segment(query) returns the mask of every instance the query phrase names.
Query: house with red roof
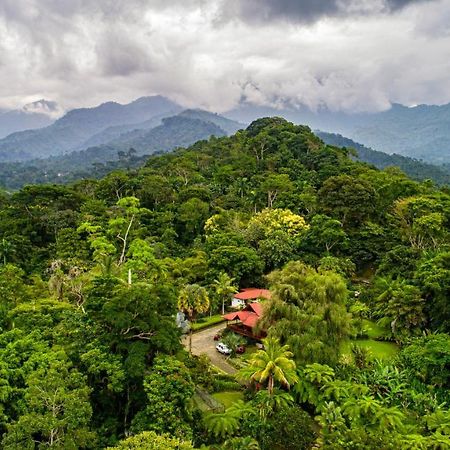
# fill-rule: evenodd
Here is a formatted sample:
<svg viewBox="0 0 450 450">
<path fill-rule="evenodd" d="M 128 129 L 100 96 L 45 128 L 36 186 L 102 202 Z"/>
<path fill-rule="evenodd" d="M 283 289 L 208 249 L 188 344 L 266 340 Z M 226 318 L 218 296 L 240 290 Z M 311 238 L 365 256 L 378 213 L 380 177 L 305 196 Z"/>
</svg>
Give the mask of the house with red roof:
<svg viewBox="0 0 450 450">
<path fill-rule="evenodd" d="M 257 324 L 263 313 L 263 304 L 256 302 L 248 303 L 241 311 L 232 312 L 222 316 L 227 322 L 227 327 L 233 331 L 244 336 L 257 340 L 261 340 L 267 335 L 263 330 L 257 330 Z"/>
<path fill-rule="evenodd" d="M 232 300 L 231 307 L 238 309 L 243 308 L 249 303 L 254 302 L 260 299 L 270 299 L 271 295 L 270 291 L 266 289 L 254 288 L 244 288 L 239 293 L 235 294 Z"/>
</svg>

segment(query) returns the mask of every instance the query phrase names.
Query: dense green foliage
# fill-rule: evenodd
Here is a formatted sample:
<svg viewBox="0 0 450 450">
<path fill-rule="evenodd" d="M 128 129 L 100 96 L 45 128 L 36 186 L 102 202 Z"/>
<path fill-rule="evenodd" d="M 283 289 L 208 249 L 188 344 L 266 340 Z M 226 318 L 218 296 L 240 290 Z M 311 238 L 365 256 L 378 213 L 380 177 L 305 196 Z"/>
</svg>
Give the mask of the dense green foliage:
<svg viewBox="0 0 450 450">
<path fill-rule="evenodd" d="M 152 157 L 140 170 L 114 171 L 100 180 L 82 180 L 70 186 L 27 186 L 14 194 L 0 196 L 0 430 L 3 448 L 165 448 L 252 448 L 269 449 L 322 448 L 448 448 L 449 436 L 448 410 L 450 305 L 449 192 L 428 182 L 416 183 L 397 170 L 381 171 L 350 159 L 345 150 L 326 145 L 306 127 L 293 125 L 280 118 L 264 118 L 232 136 L 200 141 L 187 149 Z M 273 299 L 265 303 L 262 324 L 269 334 L 265 350 L 249 358 L 240 378 L 245 384 L 247 402 L 238 401 L 224 411 L 203 412 L 195 406 L 196 388 L 237 387 L 231 378 L 218 378 L 204 358 L 194 358 L 182 349 L 175 317 L 179 309 L 191 320 L 217 313 L 237 287 L 271 287 Z M 341 355 L 341 347 L 350 340 L 369 336 L 363 325 L 367 320 L 376 321 L 382 330 L 379 337 L 399 344 L 399 358 L 379 363 L 359 346 L 352 346 L 352 355 Z"/>
</svg>

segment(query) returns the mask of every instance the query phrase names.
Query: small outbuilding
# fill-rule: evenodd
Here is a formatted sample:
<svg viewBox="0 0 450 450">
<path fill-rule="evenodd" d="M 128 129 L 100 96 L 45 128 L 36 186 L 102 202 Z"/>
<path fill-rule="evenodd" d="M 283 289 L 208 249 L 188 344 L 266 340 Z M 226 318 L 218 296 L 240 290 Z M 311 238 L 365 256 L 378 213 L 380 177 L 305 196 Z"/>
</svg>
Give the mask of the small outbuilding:
<svg viewBox="0 0 450 450">
<path fill-rule="evenodd" d="M 256 288 L 244 288 L 239 293 L 235 294 L 232 300 L 231 307 L 237 309 L 245 308 L 249 303 L 254 302 L 260 299 L 270 299 L 271 295 L 270 291 L 266 289 Z"/>
</svg>

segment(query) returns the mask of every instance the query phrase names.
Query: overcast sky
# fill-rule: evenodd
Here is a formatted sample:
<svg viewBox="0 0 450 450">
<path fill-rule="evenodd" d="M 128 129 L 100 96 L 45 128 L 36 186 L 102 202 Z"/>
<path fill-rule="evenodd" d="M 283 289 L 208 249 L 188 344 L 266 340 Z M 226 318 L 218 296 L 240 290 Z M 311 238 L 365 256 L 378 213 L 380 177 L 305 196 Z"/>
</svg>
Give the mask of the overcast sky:
<svg viewBox="0 0 450 450">
<path fill-rule="evenodd" d="M 28 102 L 42 98 L 56 101 L 64 107 L 91 106 L 107 100 L 126 102 L 143 95 L 163 94 L 187 106 L 202 107 L 221 112 L 230 109 L 243 100 L 264 105 L 307 105 L 314 109 L 326 106 L 333 110 L 358 111 L 387 109 L 392 101 L 410 105 L 421 103 L 440 104 L 450 102 L 450 0 L 41 0 L 0 0 L 0 107 L 17 108 Z"/>
</svg>

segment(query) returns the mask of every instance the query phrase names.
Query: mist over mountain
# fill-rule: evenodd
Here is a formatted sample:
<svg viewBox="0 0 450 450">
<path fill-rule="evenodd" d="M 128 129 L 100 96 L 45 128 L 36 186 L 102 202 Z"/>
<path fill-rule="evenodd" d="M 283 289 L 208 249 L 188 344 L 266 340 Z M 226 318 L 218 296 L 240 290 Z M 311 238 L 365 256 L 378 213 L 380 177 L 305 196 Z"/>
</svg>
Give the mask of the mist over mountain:
<svg viewBox="0 0 450 450">
<path fill-rule="evenodd" d="M 12 133 L 26 130 L 42 128 L 52 124 L 57 117 L 61 115 L 61 111 L 56 102 L 47 101 L 42 99 L 25 105 L 20 109 L 14 110 L 0 110 L 0 139 Z"/>
</svg>

